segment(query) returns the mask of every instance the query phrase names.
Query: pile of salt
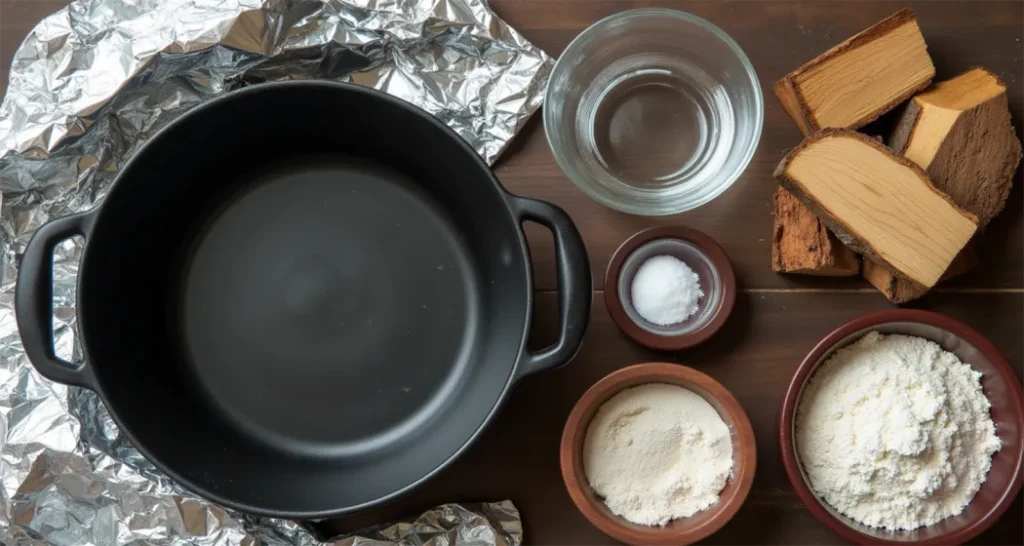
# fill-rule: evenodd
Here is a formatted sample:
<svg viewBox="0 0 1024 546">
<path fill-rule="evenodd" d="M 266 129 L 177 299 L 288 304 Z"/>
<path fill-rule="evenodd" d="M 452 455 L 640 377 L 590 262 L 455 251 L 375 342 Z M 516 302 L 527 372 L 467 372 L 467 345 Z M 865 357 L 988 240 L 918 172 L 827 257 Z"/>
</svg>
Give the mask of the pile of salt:
<svg viewBox="0 0 1024 546">
<path fill-rule="evenodd" d="M 699 299 L 704 295 L 701 289 L 698 275 L 686 264 L 673 256 L 664 255 L 653 257 L 645 261 L 638 269 L 633 279 L 631 287 L 632 304 L 639 315 L 645 320 L 659 326 L 666 326 L 682 322 L 697 312 Z"/>
</svg>

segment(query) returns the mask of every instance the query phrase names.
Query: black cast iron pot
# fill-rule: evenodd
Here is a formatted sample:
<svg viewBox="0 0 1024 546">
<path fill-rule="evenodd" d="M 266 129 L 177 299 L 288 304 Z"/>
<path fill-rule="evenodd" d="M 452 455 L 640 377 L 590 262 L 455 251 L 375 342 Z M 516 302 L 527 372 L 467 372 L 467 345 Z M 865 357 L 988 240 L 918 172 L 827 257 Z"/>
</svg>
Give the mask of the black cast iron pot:
<svg viewBox="0 0 1024 546">
<path fill-rule="evenodd" d="M 40 373 L 54 381 L 89 388 L 100 394 L 122 431 L 158 467 L 199 494 L 238 510 L 281 517 L 318 518 L 357 511 L 391 499 L 425 481 L 469 447 L 516 383 L 529 374 L 566 363 L 577 351 L 589 316 L 591 281 L 585 248 L 569 216 L 553 205 L 507 194 L 479 156 L 447 126 L 410 104 L 365 88 L 323 81 L 265 84 L 227 94 L 185 114 L 154 137 L 127 164 L 98 208 L 44 224 L 32 239 L 21 261 L 16 296 L 17 319 L 26 353 Z M 531 317 L 532 293 L 529 252 L 520 226 L 527 219 L 551 228 L 556 243 L 561 331 L 556 344 L 536 354 L 525 348 Z M 85 361 L 73 364 L 55 358 L 52 336 L 52 250 L 73 234 L 87 239 L 78 279 L 78 314 Z"/>
</svg>

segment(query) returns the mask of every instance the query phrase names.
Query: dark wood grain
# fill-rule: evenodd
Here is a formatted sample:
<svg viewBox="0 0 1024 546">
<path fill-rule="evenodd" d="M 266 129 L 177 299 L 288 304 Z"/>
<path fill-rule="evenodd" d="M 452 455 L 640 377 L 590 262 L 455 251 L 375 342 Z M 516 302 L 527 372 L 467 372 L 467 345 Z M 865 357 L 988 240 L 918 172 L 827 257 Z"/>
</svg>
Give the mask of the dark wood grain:
<svg viewBox="0 0 1024 546">
<path fill-rule="evenodd" d="M 610 544 L 614 542 L 588 523 L 572 503 L 559 476 L 558 454 L 559 434 L 572 406 L 587 388 L 607 373 L 640 361 L 684 362 L 711 375 L 737 396 L 752 420 L 758 445 L 758 471 L 750 497 L 732 521 L 707 541 L 724 544 L 830 544 L 842 541 L 811 516 L 793 492 L 783 470 L 776 442 L 776 424 L 782 396 L 794 369 L 819 338 L 843 322 L 868 311 L 892 308 L 880 294 L 859 279 L 820 279 L 773 274 L 770 266 L 772 171 L 785 152 L 800 141 L 800 133 L 769 90 L 773 82 L 806 61 L 905 6 L 914 8 L 941 80 L 977 65 L 986 67 L 1006 82 L 1015 129 L 1020 136 L 1024 117 L 1024 3 L 964 1 L 903 2 L 854 0 L 809 2 L 584 0 L 491 0 L 497 13 L 550 55 L 558 55 L 581 29 L 604 16 L 634 7 L 656 5 L 688 10 L 725 28 L 748 53 L 760 77 L 766 106 L 761 144 L 748 170 L 727 193 L 696 211 L 661 219 L 628 216 L 599 206 L 570 184 L 552 159 L 537 115 L 516 139 L 497 167 L 498 176 L 511 191 L 557 203 L 568 211 L 581 230 L 589 250 L 595 279 L 601 279 L 612 252 L 633 233 L 653 225 L 684 224 L 713 236 L 731 256 L 741 289 L 734 313 L 721 332 L 701 346 L 679 353 L 656 353 L 628 341 L 609 319 L 600 293 L 595 295 L 590 328 L 579 356 L 566 368 L 528 379 L 517 388 L 494 424 L 462 459 L 412 495 L 387 507 L 323 525 L 324 529 L 347 530 L 404 516 L 441 502 L 512 499 L 522 511 L 527 541 L 533 544 Z M 1024 356 L 1024 188 L 1019 170 L 1007 209 L 988 226 L 980 245 L 981 267 L 912 304 L 951 315 L 978 329 L 1004 351 L 1020 375 Z M 4 87 L 14 48 L 41 18 L 65 5 L 62 0 L 0 0 L 0 87 Z M 531 225 L 528 234 L 534 251 L 537 289 L 535 344 L 550 342 L 556 330 L 555 280 L 551 235 Z M 1024 544 L 1021 519 L 1024 507 L 1020 497 L 994 528 L 974 541 L 979 544 Z M 866 129 L 878 131 L 894 120 L 889 116 Z"/>
<path fill-rule="evenodd" d="M 770 268 L 771 200 L 776 185 L 770 175 L 785 152 L 799 143 L 802 135 L 771 92 L 771 84 L 793 69 L 906 5 L 915 10 L 937 70 L 936 79 L 948 79 L 975 65 L 985 66 L 1006 82 L 1016 132 L 1021 135 L 1024 98 L 1024 57 L 1022 51 L 1024 4 L 1012 2 L 896 2 L 888 1 L 760 2 L 740 1 L 734 2 L 571 0 L 493 0 L 495 11 L 550 55 L 558 55 L 582 28 L 611 13 L 638 6 L 657 5 L 687 10 L 720 25 L 746 50 L 759 76 L 765 100 L 765 123 L 759 147 L 746 173 L 720 197 L 695 211 L 660 219 L 638 217 L 612 211 L 584 197 L 562 174 L 549 151 L 540 123 L 531 124 L 496 169 L 505 186 L 515 192 L 546 199 L 564 206 L 581 228 L 591 256 L 595 278 L 600 278 L 614 249 L 631 234 L 651 225 L 681 223 L 713 235 L 732 257 L 738 275 L 747 287 L 768 288 L 826 287 L 865 288 L 870 286 L 861 279 L 824 279 L 774 274 Z M 1024 287 L 1024 186 L 1019 169 L 1008 207 L 987 230 L 980 247 L 982 267 L 950 284 L 954 287 Z M 538 287 L 554 288 L 547 242 L 538 239 Z M 868 130 L 894 122 L 887 118 Z"/>
<path fill-rule="evenodd" d="M 335 521 L 332 529 L 342 531 L 416 512 L 439 502 L 510 498 L 521 508 L 528 542 L 541 545 L 600 545 L 617 544 L 588 523 L 572 503 L 561 480 L 558 456 L 561 432 L 573 405 L 589 387 L 607 374 L 631 364 L 658 361 L 682 363 L 709 374 L 731 391 L 746 409 L 754 428 L 758 454 L 757 470 L 751 495 L 731 522 L 704 542 L 711 544 L 844 544 L 842 540 L 818 522 L 795 495 L 785 474 L 777 442 L 777 423 L 784 393 L 798 365 L 820 339 L 846 321 L 872 311 L 891 308 L 887 303 L 860 293 L 740 293 L 734 313 L 718 335 L 698 347 L 679 353 L 660 353 L 631 342 L 613 324 L 600 297 L 595 297 L 589 329 L 578 357 L 564 368 L 529 378 L 518 387 L 494 423 L 462 459 L 408 498 L 370 513 Z M 1020 341 L 1021 325 L 1017 315 L 1024 304 L 1024 295 L 939 294 L 931 308 L 971 325 L 1004 351 L 1018 374 L 1023 373 L 1024 347 Z M 1024 507 L 1020 497 L 993 529 L 974 540 L 978 544 L 1021 544 L 1024 538 L 1019 519 Z M 554 294 L 544 293 L 537 297 L 534 347 L 553 341 L 557 301 Z"/>
</svg>

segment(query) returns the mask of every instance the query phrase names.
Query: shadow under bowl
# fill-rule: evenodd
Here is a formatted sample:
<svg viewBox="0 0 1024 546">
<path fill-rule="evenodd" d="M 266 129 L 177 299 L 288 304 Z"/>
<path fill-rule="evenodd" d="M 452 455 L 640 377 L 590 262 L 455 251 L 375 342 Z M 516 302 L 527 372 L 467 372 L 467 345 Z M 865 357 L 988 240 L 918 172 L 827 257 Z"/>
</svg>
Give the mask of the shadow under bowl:
<svg viewBox="0 0 1024 546">
<path fill-rule="evenodd" d="M 1007 509 L 1021 489 L 1024 448 L 1024 414 L 1021 381 L 1002 353 L 978 332 L 954 319 L 937 313 L 919 310 L 897 309 L 870 314 L 850 321 L 829 334 L 810 352 L 797 369 L 784 398 L 779 424 L 779 439 L 782 459 L 789 479 L 797 494 L 815 517 L 843 538 L 858 544 L 959 544 L 974 538 L 992 525 Z M 984 393 L 991 403 L 991 416 L 1003 447 L 993 457 L 991 469 L 984 484 L 961 514 L 915 530 L 894 532 L 867 526 L 841 514 L 813 493 L 799 460 L 795 445 L 795 420 L 802 390 L 816 370 L 839 349 L 857 340 L 871 331 L 887 334 L 903 334 L 931 340 L 983 374 L 981 382 Z"/>
</svg>

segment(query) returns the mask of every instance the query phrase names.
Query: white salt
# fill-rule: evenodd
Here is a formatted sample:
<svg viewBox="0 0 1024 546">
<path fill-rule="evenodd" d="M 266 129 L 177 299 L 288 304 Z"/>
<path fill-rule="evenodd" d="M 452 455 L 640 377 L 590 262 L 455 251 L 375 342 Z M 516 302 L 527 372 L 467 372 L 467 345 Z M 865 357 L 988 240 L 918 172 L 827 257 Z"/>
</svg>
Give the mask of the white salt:
<svg viewBox="0 0 1024 546">
<path fill-rule="evenodd" d="M 697 312 L 699 300 L 704 295 L 701 289 L 698 275 L 684 262 L 672 256 L 662 255 L 649 258 L 639 267 L 633 279 L 631 287 L 631 295 L 633 307 L 644 320 L 659 326 L 666 326 L 682 322 Z"/>
</svg>

